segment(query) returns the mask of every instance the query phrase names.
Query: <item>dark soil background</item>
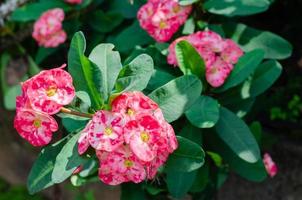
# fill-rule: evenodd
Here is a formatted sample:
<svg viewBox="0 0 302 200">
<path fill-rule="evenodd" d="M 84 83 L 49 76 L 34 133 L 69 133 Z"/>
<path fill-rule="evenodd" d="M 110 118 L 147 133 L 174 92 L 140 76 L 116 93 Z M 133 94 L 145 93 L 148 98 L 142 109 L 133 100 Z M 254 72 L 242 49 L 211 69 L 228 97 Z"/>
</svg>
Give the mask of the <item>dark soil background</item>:
<svg viewBox="0 0 302 200">
<path fill-rule="evenodd" d="M 300 200 L 302 199 L 302 129 L 301 110 L 296 120 L 278 120 L 274 121 L 270 120 L 270 111 L 271 107 L 275 107 L 286 108 L 289 100 L 295 95 L 302 97 L 302 26 L 302 0 L 277 0 L 268 11 L 264 13 L 250 17 L 240 18 L 240 21 L 258 29 L 267 30 L 278 34 L 291 42 L 294 48 L 292 57 L 281 62 L 284 68 L 282 76 L 270 91 L 260 98 L 254 107 L 253 118 L 261 122 L 264 127 L 264 130 L 276 136 L 277 142 L 270 148 L 266 149 L 272 156 L 276 162 L 279 168 L 279 172 L 276 177 L 268 179 L 262 183 L 252 183 L 232 173 L 216 196 L 217 200 Z M 14 112 L 7 111 L 0 106 L 0 177 L 7 186 L 5 190 L 0 186 L 0 193 L 7 193 L 10 187 L 15 187 L 16 185 L 24 187 L 26 183 L 26 179 L 33 162 L 39 151 L 31 147 L 19 137 L 13 127 L 13 122 Z M 119 188 L 104 186 L 99 182 L 80 189 L 74 189 L 67 183 L 49 189 L 42 193 L 42 199 L 65 200 L 80 198 L 85 192 L 89 191 L 93 192 L 97 199 L 108 200 L 118 200 L 120 192 Z M 32 199 L 29 196 L 26 200 Z M 1 105 L 4 103 L 0 100 Z"/>
</svg>

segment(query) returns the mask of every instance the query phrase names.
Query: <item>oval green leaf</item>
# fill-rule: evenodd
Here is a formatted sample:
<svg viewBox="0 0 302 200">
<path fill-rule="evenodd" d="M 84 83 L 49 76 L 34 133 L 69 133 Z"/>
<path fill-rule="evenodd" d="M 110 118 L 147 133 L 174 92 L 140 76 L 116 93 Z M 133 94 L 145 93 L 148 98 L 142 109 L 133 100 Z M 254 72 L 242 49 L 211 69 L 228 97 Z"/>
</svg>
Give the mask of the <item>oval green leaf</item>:
<svg viewBox="0 0 302 200">
<path fill-rule="evenodd" d="M 177 136 L 178 141 L 179 145 L 177 149 L 170 155 L 166 165 L 165 167 L 165 171 L 190 172 L 191 172 L 199 168 L 204 164 L 204 160 L 205 154 L 203 150 L 199 145 L 195 143 L 190 140 L 180 136 Z"/>
<path fill-rule="evenodd" d="M 220 117 L 215 127 L 218 135 L 230 148 L 235 154 L 243 160 L 249 163 L 255 163 L 262 158 L 260 158 L 260 151 L 257 143 L 253 135 L 248 127 L 244 122 L 244 121 L 239 118 L 233 113 L 227 109 L 221 106 L 220 111 Z"/>
<path fill-rule="evenodd" d="M 153 73 L 154 69 L 153 59 L 148 55 L 146 54 L 142 54 L 138 56 L 128 64 L 121 69 L 123 70 L 120 71 L 118 80 L 117 80 L 115 88 L 116 88 L 117 92 L 128 91 L 141 91 L 146 88 L 151 77 Z"/>
<path fill-rule="evenodd" d="M 201 128 L 210 128 L 214 126 L 218 120 L 219 118 L 219 106 L 218 102 L 214 99 L 210 97 L 201 95 L 195 102 L 190 108 L 190 109 L 185 112 L 186 116 L 191 123 L 195 126 Z"/>
<path fill-rule="evenodd" d="M 266 11 L 269 7 L 272 1 L 268 0 L 231 0 L 233 1 L 227 0 L 207 0 L 204 4 L 204 8 L 211 13 L 230 17 L 237 16 L 245 16 L 255 14 Z"/>
<path fill-rule="evenodd" d="M 238 61 L 228 78 L 226 80 L 224 84 L 215 91 L 219 92 L 224 91 L 230 88 L 234 87 L 238 85 L 244 81 L 252 74 L 263 59 L 264 55 L 264 51 L 260 49 L 256 49 L 243 55 Z"/>
<path fill-rule="evenodd" d="M 149 97 L 155 101 L 159 105 L 163 112 L 165 119 L 169 122 L 175 121 L 177 119 L 193 104 L 200 95 L 202 90 L 202 84 L 200 80 L 194 75 L 185 75 L 175 79 L 171 81 L 149 94 Z"/>
</svg>

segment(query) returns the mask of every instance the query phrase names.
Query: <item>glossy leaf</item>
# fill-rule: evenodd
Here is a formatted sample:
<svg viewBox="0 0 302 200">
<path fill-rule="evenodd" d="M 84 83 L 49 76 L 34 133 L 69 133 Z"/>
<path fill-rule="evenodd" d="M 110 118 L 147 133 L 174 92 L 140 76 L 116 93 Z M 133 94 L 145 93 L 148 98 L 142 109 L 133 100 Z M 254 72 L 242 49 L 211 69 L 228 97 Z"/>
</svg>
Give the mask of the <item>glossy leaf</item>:
<svg viewBox="0 0 302 200">
<path fill-rule="evenodd" d="M 189 42 L 185 41 L 181 41 L 176 44 L 175 48 L 175 52 L 178 64 L 180 69 L 185 75 L 188 74 L 194 74 L 198 77 L 203 77 L 205 73 L 205 64 L 202 58 L 198 52 L 196 50 Z"/>
<path fill-rule="evenodd" d="M 192 105 L 199 96 L 202 90 L 202 85 L 200 80 L 196 76 L 192 75 L 185 75 L 175 79 L 171 81 L 149 94 L 149 97 L 155 101 L 159 105 L 163 112 L 165 119 L 169 122 L 175 121 L 177 119 Z"/>
<path fill-rule="evenodd" d="M 253 135 L 246 124 L 232 112 L 225 108 L 221 107 L 220 110 L 220 118 L 215 127 L 217 134 L 232 150 L 236 155 L 245 161 L 249 163 L 255 163 L 262 158 L 260 156 L 260 151 L 257 143 Z"/>
<path fill-rule="evenodd" d="M 281 37 L 271 32 L 258 30 L 247 26 L 243 24 L 228 23 L 222 26 L 223 29 L 227 37 L 232 39 L 239 44 L 244 51 L 247 52 L 251 51 L 255 49 L 262 49 L 265 53 L 264 57 L 272 59 L 284 59 L 288 57 L 292 54 L 292 45 L 287 41 Z"/>
<path fill-rule="evenodd" d="M 200 0 L 179 0 L 179 4 L 183 6 L 185 6 L 190 5 L 199 1 Z"/>
<path fill-rule="evenodd" d="M 258 66 L 252 78 L 251 85 L 249 89 L 249 92 L 250 96 L 255 97 L 262 93 L 271 87 L 276 80 L 278 79 L 281 74 L 282 70 L 282 66 L 276 61 L 274 60 L 270 60 L 265 62 Z"/>
<path fill-rule="evenodd" d="M 184 197 L 191 187 L 192 186 L 195 179 L 198 171 L 196 170 L 195 170 L 191 172 L 181 172 L 169 171 L 168 170 L 166 179 L 168 189 L 171 195 L 175 198 L 179 199 Z"/>
<path fill-rule="evenodd" d="M 11 20 L 15 21 L 24 22 L 35 20 L 39 18 L 42 13 L 50 9 L 57 8 L 61 8 L 65 11 L 67 11 L 71 10 L 71 7 L 67 5 L 67 4 L 60 0 L 52 0 L 50 1 L 46 1 L 38 2 L 27 4 L 17 9 L 13 12 L 11 16 Z"/>
<path fill-rule="evenodd" d="M 218 120 L 219 118 L 219 106 L 218 102 L 214 99 L 210 97 L 202 95 L 195 102 L 190 108 L 190 109 L 186 111 L 186 116 L 191 123 L 197 127 L 202 128 L 209 128 L 214 126 Z"/>
<path fill-rule="evenodd" d="M 35 162 L 32 168 L 28 177 L 27 184 L 28 189 L 30 194 L 33 194 L 38 192 L 46 188 L 55 184 L 52 180 L 52 175 L 56 160 L 56 157 L 60 152 L 67 140 L 67 138 L 65 138 L 54 144 L 48 146 L 42 149 L 42 150 Z"/>
<path fill-rule="evenodd" d="M 60 183 L 70 177 L 75 169 L 86 162 L 86 160 L 81 157 L 78 153 L 78 147 L 77 142 L 81 132 L 77 133 L 78 134 L 73 135 L 71 139 L 64 145 L 62 149 L 56 157 L 54 167 L 52 174 L 52 181 L 55 183 Z"/>
<path fill-rule="evenodd" d="M 119 77 L 116 83 L 116 88 L 117 92 L 128 91 L 141 91 L 146 88 L 151 77 L 153 73 L 154 67 L 153 61 L 151 57 L 146 54 L 142 54 L 138 56 L 128 64 L 125 66 L 123 68 L 119 74 Z"/>
<path fill-rule="evenodd" d="M 203 150 L 199 145 L 192 141 L 183 137 L 179 136 L 177 136 L 178 141 L 179 143 L 179 147 L 170 155 L 166 165 L 165 167 L 165 171 L 190 172 L 191 172 L 199 168 L 204 164 L 204 160 L 205 154 Z"/>
<path fill-rule="evenodd" d="M 100 109 L 102 104 L 102 100 L 99 93 L 99 90 L 102 84 L 101 76 L 102 76 L 101 72 L 97 66 L 93 63 L 84 55 L 86 44 L 85 38 L 82 32 L 77 32 L 72 39 L 70 48 L 68 54 L 68 72 L 72 75 L 73 79 L 73 83 L 77 91 L 86 91 L 89 95 L 92 102 L 92 106 L 97 109 Z"/>
<path fill-rule="evenodd" d="M 264 56 L 264 54 L 263 50 L 259 49 L 258 49 L 247 53 L 240 58 L 238 62 L 234 67 L 234 68 L 227 79 L 226 80 L 224 84 L 215 91 L 217 91 L 221 92 L 238 85 L 247 79 L 255 70 L 261 62 Z"/>
<path fill-rule="evenodd" d="M 113 50 L 114 46 L 115 45 L 109 44 L 98 44 L 92 51 L 89 56 L 89 60 L 91 60 L 98 68 L 101 73 L 101 77 L 99 77 L 101 81 L 99 91 L 101 94 L 102 98 L 106 101 L 110 95 L 111 92 L 114 87 L 115 82 L 122 67 L 121 62 L 120 54 L 116 51 Z"/>
<path fill-rule="evenodd" d="M 245 16 L 255 14 L 266 11 L 269 7 L 272 1 L 268 0 L 231 0 L 233 1 L 225 0 L 207 0 L 204 5 L 204 8 L 211 13 L 215 14 L 224 15 L 229 17 L 238 16 Z"/>
</svg>

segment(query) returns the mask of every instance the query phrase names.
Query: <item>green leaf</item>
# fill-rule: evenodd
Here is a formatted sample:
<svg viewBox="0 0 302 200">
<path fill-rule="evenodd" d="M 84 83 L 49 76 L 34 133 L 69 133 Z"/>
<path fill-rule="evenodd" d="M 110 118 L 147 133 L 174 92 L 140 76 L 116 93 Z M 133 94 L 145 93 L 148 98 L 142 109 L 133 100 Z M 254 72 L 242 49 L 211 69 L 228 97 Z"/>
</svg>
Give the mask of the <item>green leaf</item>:
<svg viewBox="0 0 302 200">
<path fill-rule="evenodd" d="M 147 199 L 143 190 L 141 186 L 141 184 L 127 183 L 123 183 L 121 187 L 121 195 L 120 200 L 143 200 Z"/>
<path fill-rule="evenodd" d="M 114 87 L 115 82 L 122 67 L 120 55 L 117 51 L 113 51 L 114 45 L 112 44 L 99 44 L 99 45 L 95 47 L 92 51 L 89 56 L 89 60 L 91 60 L 98 68 L 101 73 L 101 77 L 99 77 L 101 81 L 101 85 L 100 86 L 99 91 L 101 94 L 103 99 L 106 101 L 110 95 L 111 92 Z"/>
<path fill-rule="evenodd" d="M 229 146 L 218 137 L 217 134 L 214 133 L 206 135 L 211 137 L 206 139 L 210 142 L 210 146 L 223 157 L 224 161 L 229 165 L 231 169 L 235 171 L 236 173 L 250 181 L 260 182 L 264 180 L 267 176 L 267 173 L 263 164 L 262 159 L 260 159 L 255 163 L 249 163 L 242 159 L 235 153 L 229 148 Z"/>
<path fill-rule="evenodd" d="M 215 14 L 224 15 L 229 17 L 238 16 L 243 16 L 255 14 L 260 13 L 266 11 L 269 7 L 271 3 L 270 0 L 231 0 L 233 1 L 225 0 L 207 0 L 204 4 L 204 8 L 211 13 Z"/>
<path fill-rule="evenodd" d="M 128 91 L 141 91 L 146 88 L 154 70 L 154 66 L 152 58 L 148 55 L 146 54 L 142 54 L 138 56 L 128 64 L 120 71 L 118 80 L 116 82 L 116 88 L 117 92 Z"/>
<path fill-rule="evenodd" d="M 265 53 L 264 57 L 270 59 L 284 59 L 289 57 L 292 53 L 292 45 L 287 41 L 281 37 L 273 33 L 267 31 L 263 31 L 251 28 L 243 24 L 228 23 L 222 26 L 223 29 L 227 37 L 232 39 L 239 44 L 244 51 L 247 52 L 251 51 L 255 49 L 262 49 Z"/>
<path fill-rule="evenodd" d="M 181 41 L 176 44 L 175 48 L 175 52 L 178 63 L 180 69 L 185 75 L 188 74 L 194 74 L 198 77 L 200 78 L 204 76 L 205 72 L 205 66 L 204 62 L 202 58 L 196 50 L 189 42 L 185 41 Z"/>
<path fill-rule="evenodd" d="M 191 192 L 195 193 L 203 191 L 207 185 L 207 184 L 209 181 L 209 175 L 210 171 L 208 162 L 206 162 L 202 167 L 198 169 L 198 171 L 196 175 L 196 177 L 190 189 L 190 193 Z"/>
<path fill-rule="evenodd" d="M 67 140 L 67 138 L 63 138 L 63 139 L 56 143 L 48 146 L 42 149 L 42 150 L 35 162 L 32 168 L 28 177 L 27 184 L 28 189 L 30 194 L 33 194 L 38 192 L 50 186 L 54 185 L 54 183 L 52 180 L 52 174 L 56 160 L 56 157 L 63 147 Z"/>
<path fill-rule="evenodd" d="M 201 93 L 202 89 L 202 84 L 200 80 L 196 76 L 192 75 L 185 75 L 175 79 L 171 81 L 149 94 L 149 97 L 158 103 L 163 112 L 165 119 L 169 122 L 175 121 L 177 119 L 194 103 Z"/>
<path fill-rule="evenodd" d="M 119 51 L 124 52 L 125 52 L 134 48 L 135 46 L 140 45 L 145 45 L 150 43 L 154 41 L 140 26 L 137 20 L 132 25 L 123 30 L 115 37 L 113 37 L 113 36 L 108 39 L 108 41 L 114 44 Z"/>
<path fill-rule="evenodd" d="M 195 23 L 193 17 L 192 17 L 188 19 L 187 19 L 184 25 L 182 32 L 182 34 L 186 35 L 194 33 L 195 27 Z"/>
<path fill-rule="evenodd" d="M 226 80 L 224 84 L 215 91 L 221 92 L 238 85 L 244 81 L 252 74 L 263 59 L 264 54 L 263 50 L 259 49 L 257 49 L 243 55 L 239 60 L 232 71 L 228 78 Z"/>
<path fill-rule="evenodd" d="M 83 120 L 77 120 L 69 118 L 62 118 L 62 123 L 64 127 L 68 132 L 72 132 L 80 128 L 86 127 L 85 126 L 87 123 L 87 121 Z"/>
<path fill-rule="evenodd" d="M 60 183 L 62 182 L 71 176 L 74 170 L 81 165 L 88 161 L 84 159 L 78 154 L 78 147 L 77 143 L 78 139 L 80 136 L 81 132 L 77 133 L 77 134 L 73 135 L 71 139 L 64 145 L 62 149 L 56 157 L 54 165 L 54 167 L 51 178 L 54 183 Z"/>
<path fill-rule="evenodd" d="M 199 168 L 204 164 L 204 160 L 205 154 L 203 150 L 199 145 L 195 143 L 190 140 L 180 136 L 177 136 L 178 141 L 179 145 L 177 149 L 169 156 L 165 169 L 166 172 L 170 171 L 185 172 L 191 172 Z"/>
<path fill-rule="evenodd" d="M 21 86 L 19 83 L 18 85 L 12 86 L 7 88 L 6 92 L 4 94 L 4 107 L 8 110 L 14 110 L 16 107 L 16 97 L 21 94 Z"/>
<path fill-rule="evenodd" d="M 192 141 L 193 141 L 199 145 L 202 145 L 202 133 L 201 129 L 198 128 L 192 125 L 189 122 L 185 124 L 184 127 L 183 127 L 178 135 L 182 137 L 186 138 Z"/>
<path fill-rule="evenodd" d="M 221 107 L 220 110 L 220 118 L 215 127 L 218 135 L 232 150 L 239 157 L 247 162 L 251 163 L 255 163 L 262 158 L 260 156 L 260 151 L 257 143 L 254 137 L 245 123 L 232 112 L 225 108 Z"/>
<path fill-rule="evenodd" d="M 107 33 L 112 31 L 123 22 L 123 18 L 119 13 L 115 13 L 109 12 L 110 13 L 105 13 L 101 10 L 96 10 L 92 15 L 92 19 L 90 19 L 89 23 L 92 27 L 94 29 L 99 32 L 103 33 Z"/>
<path fill-rule="evenodd" d="M 190 189 L 196 177 L 198 171 L 196 170 L 195 170 L 191 172 L 183 172 L 167 171 L 167 181 L 166 179 L 168 189 L 170 193 L 173 197 L 178 199 L 183 198 Z"/>
<path fill-rule="evenodd" d="M 200 0 L 180 0 L 178 1 L 181 6 L 185 6 L 190 5 L 199 1 Z"/>
<path fill-rule="evenodd" d="M 85 38 L 82 32 L 77 32 L 72 39 L 70 48 L 68 54 L 68 70 L 73 78 L 73 83 L 77 91 L 84 91 L 88 93 L 92 102 L 92 106 L 96 109 L 100 109 L 102 105 L 102 100 L 100 96 L 99 92 L 98 92 L 102 84 L 101 80 L 101 72 L 97 66 L 93 63 L 84 55 L 86 44 Z"/>
<path fill-rule="evenodd" d="M 281 74 L 282 70 L 282 67 L 277 61 L 273 60 L 269 60 L 265 62 L 258 66 L 252 78 L 251 85 L 249 89 L 249 93 L 251 97 L 255 97 L 262 93 L 271 87 L 276 80 L 278 79 Z"/>
<path fill-rule="evenodd" d="M 219 106 L 218 102 L 214 99 L 210 97 L 202 95 L 195 102 L 190 108 L 190 109 L 186 111 L 186 116 L 191 123 L 197 127 L 202 128 L 209 128 L 214 126 L 218 120 L 219 118 Z"/>
<path fill-rule="evenodd" d="M 153 90 L 157 89 L 157 88 L 162 86 L 172 80 L 176 78 L 176 77 L 169 73 L 163 70 L 158 69 L 154 69 L 156 70 L 153 70 L 153 74 L 152 75 L 147 86 L 147 89 L 152 91 Z"/>
<path fill-rule="evenodd" d="M 32 21 L 38 19 L 42 13 L 50 9 L 55 8 L 61 8 L 66 12 L 70 10 L 71 10 L 72 7 L 68 6 L 67 4 L 60 0 L 53 0 L 49 1 L 44 1 L 40 2 L 32 3 L 27 4 L 17 9 L 13 12 L 11 16 L 11 20 L 16 21 L 23 22 Z"/>
</svg>

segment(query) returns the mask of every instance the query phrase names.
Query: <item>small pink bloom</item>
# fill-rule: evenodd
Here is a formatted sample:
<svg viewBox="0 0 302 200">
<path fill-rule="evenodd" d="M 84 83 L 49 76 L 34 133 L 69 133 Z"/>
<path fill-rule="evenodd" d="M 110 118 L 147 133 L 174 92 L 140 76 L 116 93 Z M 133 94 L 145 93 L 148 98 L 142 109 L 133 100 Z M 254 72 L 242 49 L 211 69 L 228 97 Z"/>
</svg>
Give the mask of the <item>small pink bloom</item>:
<svg viewBox="0 0 302 200">
<path fill-rule="evenodd" d="M 123 132 L 123 123 L 122 118 L 120 114 L 107 111 L 98 111 L 93 117 L 92 122 L 90 125 L 88 139 L 91 146 L 97 150 L 101 150 L 110 152 L 113 151 L 121 145 L 122 145 L 124 141 Z"/>
<path fill-rule="evenodd" d="M 238 59 L 243 55 L 243 51 L 240 48 L 236 43 L 229 39 L 224 40 L 217 33 L 210 31 L 199 31 L 187 36 L 181 37 L 175 40 L 169 47 L 169 54 L 167 58 L 168 63 L 175 66 L 177 65 L 177 61 L 175 53 L 175 45 L 180 41 L 185 40 L 189 42 L 198 52 L 205 62 L 206 68 L 206 78 L 209 84 L 214 87 L 218 87 L 222 85 L 232 70 L 233 69 L 233 65 L 237 63 Z"/>
<path fill-rule="evenodd" d="M 92 121 L 91 119 L 87 124 L 85 128 L 81 131 L 81 134 L 78 140 L 78 151 L 79 155 L 81 155 L 86 152 L 89 147 L 90 143 L 89 145 L 89 138 L 88 140 L 89 134 L 90 129 Z"/>
<path fill-rule="evenodd" d="M 142 6 L 138 12 L 137 17 L 140 23 L 141 27 L 147 31 L 155 40 L 159 42 L 163 42 L 168 41 L 179 28 L 180 26 L 184 24 L 187 18 L 191 11 L 192 7 L 190 6 L 180 6 L 177 0 L 163 0 L 161 1 L 153 0 L 148 2 Z"/>
<path fill-rule="evenodd" d="M 221 55 L 224 61 L 225 59 L 225 61 L 233 64 L 237 63 L 238 59 L 243 55 L 243 52 L 237 44 L 233 41 L 229 39 L 226 39 L 225 42 L 225 46 L 224 50 L 223 50 Z"/>
<path fill-rule="evenodd" d="M 25 82 L 24 84 L 29 84 L 26 92 L 32 108 L 35 110 L 43 112 L 50 114 L 54 114 L 60 111 L 63 106 L 69 104 L 73 99 L 75 95 L 75 90 L 72 84 L 72 78 L 70 74 L 62 69 L 60 69 L 65 66 L 64 64 L 61 68 L 57 68 L 49 70 L 42 71 L 38 74 Z"/>
<path fill-rule="evenodd" d="M 156 157 L 157 153 L 157 149 L 160 147 L 156 143 L 160 141 L 161 133 L 161 127 L 159 123 L 156 119 L 149 115 L 145 115 L 147 116 L 141 116 L 135 120 L 128 122 L 126 126 L 125 127 L 125 142 L 130 145 L 130 147 L 133 152 L 139 159 L 143 161 L 148 162 L 152 160 Z"/>
<path fill-rule="evenodd" d="M 62 28 L 62 22 L 64 19 L 64 12 L 63 10 L 59 8 L 55 8 L 47 11 L 42 14 L 39 19 L 35 22 L 34 27 L 34 29 L 32 35 L 34 39 L 38 42 L 39 46 L 50 47 L 55 47 L 62 43 L 66 40 L 66 36 L 67 37 L 65 32 Z"/>
<path fill-rule="evenodd" d="M 58 125 L 55 120 L 55 119 L 50 116 L 46 114 L 42 113 L 29 109 L 21 109 L 23 110 L 18 110 L 14 120 L 14 126 L 17 131 L 20 135 L 22 137 L 25 139 L 34 146 L 42 146 L 46 145 L 50 142 L 52 137 L 52 133 L 58 130 Z"/>
<path fill-rule="evenodd" d="M 232 65 L 227 63 L 220 58 L 216 58 L 218 59 L 210 66 L 206 68 L 206 79 L 209 84 L 214 87 L 218 87 L 222 85 L 223 84 L 230 73 L 232 69 L 233 66 Z"/>
<path fill-rule="evenodd" d="M 274 177 L 277 174 L 278 170 L 277 166 L 273 160 L 272 160 L 271 156 L 267 153 L 265 153 L 263 157 L 263 162 L 267 172 L 268 173 L 270 177 Z"/>
<path fill-rule="evenodd" d="M 105 153 L 105 155 L 99 155 L 102 153 L 97 153 L 100 160 L 99 177 L 104 183 L 111 185 L 117 185 L 123 182 L 128 182 L 130 181 L 136 183 L 142 182 L 146 177 L 146 172 L 144 167 L 142 164 L 132 152 L 128 145 L 123 145 L 114 151 L 109 153 Z"/>
<path fill-rule="evenodd" d="M 158 105 L 155 102 L 145 95 L 143 93 L 135 91 L 136 92 L 126 92 L 122 94 L 115 98 L 112 102 L 112 110 L 113 112 L 117 112 L 123 114 L 126 121 L 126 122 L 132 120 L 136 119 L 136 116 L 143 114 L 153 114 L 156 109 L 158 109 Z"/>
<path fill-rule="evenodd" d="M 65 2 L 72 4 L 81 4 L 82 2 L 82 0 L 65 0 Z"/>
</svg>

